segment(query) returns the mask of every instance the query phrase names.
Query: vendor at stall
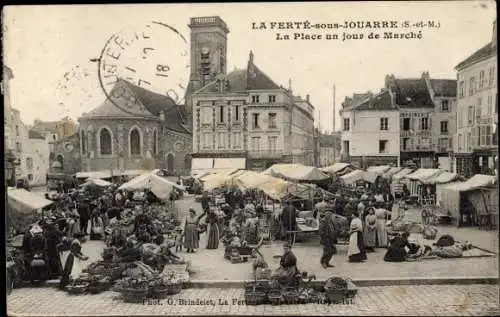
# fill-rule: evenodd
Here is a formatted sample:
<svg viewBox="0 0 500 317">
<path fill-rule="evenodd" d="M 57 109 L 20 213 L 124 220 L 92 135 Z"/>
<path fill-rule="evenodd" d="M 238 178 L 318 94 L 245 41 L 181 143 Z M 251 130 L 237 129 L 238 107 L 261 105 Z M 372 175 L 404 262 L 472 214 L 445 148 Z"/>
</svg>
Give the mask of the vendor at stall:
<svg viewBox="0 0 500 317">
<path fill-rule="evenodd" d="M 406 261 L 407 255 L 406 247 L 409 247 L 409 243 L 408 238 L 410 234 L 408 232 L 404 232 L 402 235 L 398 235 L 391 240 L 389 247 L 384 257 L 384 261 L 389 262 L 402 262 Z"/>
<path fill-rule="evenodd" d="M 69 284 L 70 280 L 77 278 L 81 274 L 83 269 L 83 265 L 82 261 L 88 260 L 88 257 L 82 253 L 82 247 L 80 241 L 77 239 L 73 239 L 72 243 L 71 241 L 70 252 L 66 259 L 62 276 L 60 282 L 59 286 L 62 290 Z"/>
<path fill-rule="evenodd" d="M 283 281 L 288 281 L 292 280 L 296 277 L 298 273 L 297 264 L 297 259 L 291 249 L 291 246 L 289 242 L 285 242 L 283 245 L 283 254 L 280 261 L 280 266 L 273 272 L 272 277 Z"/>
</svg>

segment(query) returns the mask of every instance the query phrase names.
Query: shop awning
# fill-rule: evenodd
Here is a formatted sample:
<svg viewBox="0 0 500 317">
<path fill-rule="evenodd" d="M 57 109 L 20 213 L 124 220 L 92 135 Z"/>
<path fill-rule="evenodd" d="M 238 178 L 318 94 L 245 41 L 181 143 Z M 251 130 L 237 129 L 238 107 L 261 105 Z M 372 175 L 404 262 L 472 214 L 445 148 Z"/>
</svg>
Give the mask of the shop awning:
<svg viewBox="0 0 500 317">
<path fill-rule="evenodd" d="M 387 165 L 383 165 L 385 166 L 374 166 L 368 167 L 366 171 L 368 172 L 375 173 L 381 175 L 390 169 L 391 167 Z"/>
<path fill-rule="evenodd" d="M 385 178 L 390 178 L 394 175 L 401 171 L 403 169 L 399 167 L 391 167 L 390 169 L 384 172 L 382 176 Z"/>
<path fill-rule="evenodd" d="M 453 173 L 445 171 L 441 173 L 429 178 L 422 181 L 425 184 L 446 184 L 454 181 L 460 178 L 460 177 L 457 173 Z"/>
<path fill-rule="evenodd" d="M 340 172 L 342 172 L 346 169 L 350 169 L 351 171 L 356 169 L 355 167 L 348 163 L 335 163 L 335 164 L 321 168 L 320 170 L 326 173 L 332 174 L 336 174 Z"/>
<path fill-rule="evenodd" d="M 31 192 L 27 191 L 24 189 L 8 188 L 8 195 L 9 203 L 14 209 L 24 211 L 32 211 L 44 208 L 54 203 L 54 202 Z"/>
<path fill-rule="evenodd" d="M 75 174 L 76 179 L 77 178 L 84 179 L 90 178 L 95 179 L 101 179 L 110 178 L 111 176 L 111 172 L 107 171 L 94 171 L 92 172 L 79 172 Z"/>
<path fill-rule="evenodd" d="M 424 182 L 426 180 L 437 176 L 446 171 L 439 169 L 419 169 L 414 172 L 403 177 L 412 180 Z"/>
<path fill-rule="evenodd" d="M 468 180 L 464 182 L 458 182 L 447 185 L 443 189 L 449 190 L 464 191 L 468 191 L 480 188 L 489 187 L 494 187 L 496 182 L 496 177 L 489 175 L 477 174 Z"/>
<path fill-rule="evenodd" d="M 362 171 L 363 170 L 357 170 L 348 174 L 341 176 L 341 178 L 345 183 L 349 185 L 354 183 L 360 180 L 363 180 L 370 183 L 374 183 L 379 175 L 375 173 Z"/>
<path fill-rule="evenodd" d="M 413 173 L 414 169 L 408 168 L 403 168 L 403 169 L 393 175 L 392 174 L 392 179 L 395 180 L 399 180 L 405 177 L 405 176 L 410 174 Z"/>
<path fill-rule="evenodd" d="M 301 164 L 275 164 L 263 172 L 263 174 L 282 178 L 286 180 L 299 181 L 317 181 L 324 180 L 330 177 L 317 168 L 310 166 L 305 166 Z"/>
</svg>

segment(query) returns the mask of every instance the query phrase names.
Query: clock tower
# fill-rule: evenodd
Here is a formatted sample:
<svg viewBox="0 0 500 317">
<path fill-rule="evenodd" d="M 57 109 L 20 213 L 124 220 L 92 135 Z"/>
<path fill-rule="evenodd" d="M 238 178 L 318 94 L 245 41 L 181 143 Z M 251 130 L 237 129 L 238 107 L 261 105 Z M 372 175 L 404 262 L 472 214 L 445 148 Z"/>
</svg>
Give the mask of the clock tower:
<svg viewBox="0 0 500 317">
<path fill-rule="evenodd" d="M 214 80 L 218 74 L 226 74 L 227 64 L 227 35 L 229 31 L 225 22 L 219 16 L 213 16 L 209 17 L 197 17 L 191 18 L 189 26 L 191 30 L 190 41 L 191 58 L 190 63 L 191 66 L 189 84 L 186 98 L 186 102 L 189 110 L 192 109 L 190 94 L 191 94 Z"/>
</svg>

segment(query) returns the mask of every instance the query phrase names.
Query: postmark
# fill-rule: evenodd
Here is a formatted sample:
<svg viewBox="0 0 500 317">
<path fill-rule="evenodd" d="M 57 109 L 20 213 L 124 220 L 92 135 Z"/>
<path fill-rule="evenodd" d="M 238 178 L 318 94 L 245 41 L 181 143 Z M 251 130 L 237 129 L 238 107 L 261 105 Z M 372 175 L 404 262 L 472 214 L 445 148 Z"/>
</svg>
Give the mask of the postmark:
<svg viewBox="0 0 500 317">
<path fill-rule="evenodd" d="M 99 84 L 107 99 L 117 107 L 126 112 L 134 111 L 134 115 L 138 115 L 137 98 L 130 90 L 119 84 L 120 82 L 127 82 L 134 85 L 169 97 L 178 104 L 183 101 L 189 72 L 189 49 L 187 40 L 181 33 L 167 23 L 152 21 L 135 30 L 123 30 L 112 35 L 105 44 L 98 59 L 99 63 L 98 74 Z"/>
</svg>

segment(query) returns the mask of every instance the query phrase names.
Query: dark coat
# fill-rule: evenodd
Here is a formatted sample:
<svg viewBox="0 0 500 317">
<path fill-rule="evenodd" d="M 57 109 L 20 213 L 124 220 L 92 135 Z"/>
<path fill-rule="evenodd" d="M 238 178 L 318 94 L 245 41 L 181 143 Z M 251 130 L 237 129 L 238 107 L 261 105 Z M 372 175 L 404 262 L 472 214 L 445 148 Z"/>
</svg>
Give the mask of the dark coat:
<svg viewBox="0 0 500 317">
<path fill-rule="evenodd" d="M 284 268 L 290 268 L 296 266 L 297 262 L 297 259 L 291 250 L 282 256 L 280 262 L 280 266 Z"/>
<path fill-rule="evenodd" d="M 294 206 L 290 205 L 286 205 L 283 209 L 282 215 L 282 219 L 283 225 L 285 230 L 289 231 L 293 231 L 296 230 L 297 226 L 296 219 L 296 209 Z"/>
</svg>

